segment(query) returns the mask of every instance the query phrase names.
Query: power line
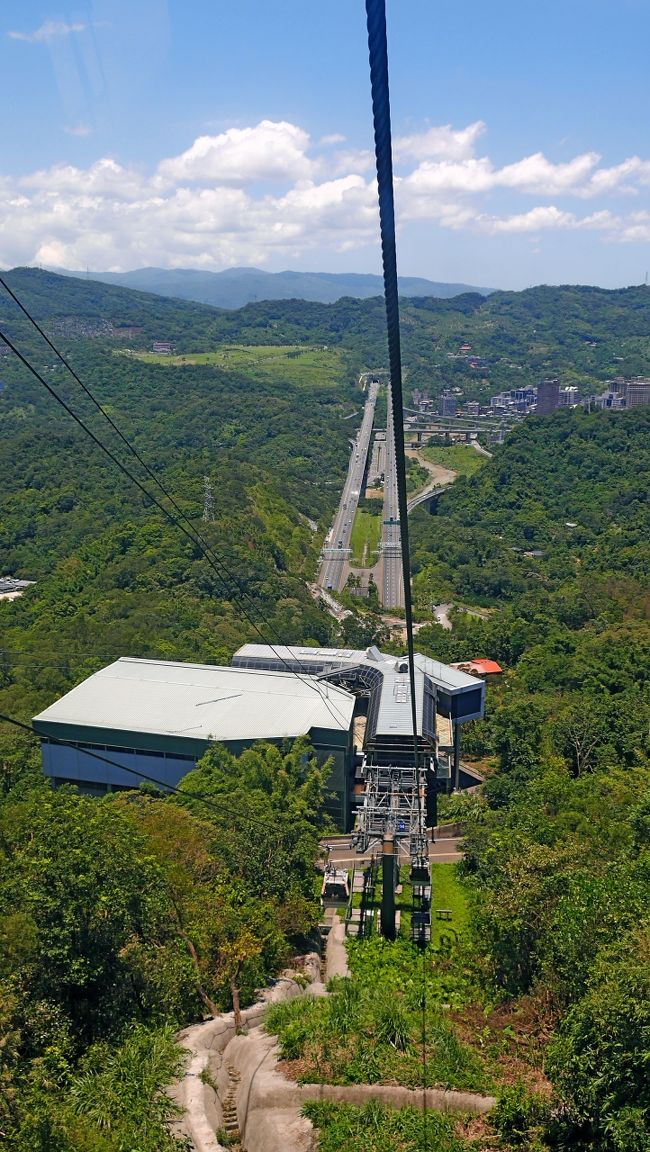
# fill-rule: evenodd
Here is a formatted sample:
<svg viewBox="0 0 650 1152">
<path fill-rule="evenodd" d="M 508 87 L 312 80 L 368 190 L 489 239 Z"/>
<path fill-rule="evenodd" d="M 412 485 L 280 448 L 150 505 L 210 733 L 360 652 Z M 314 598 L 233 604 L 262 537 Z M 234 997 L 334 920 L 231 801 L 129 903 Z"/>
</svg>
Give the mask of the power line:
<svg viewBox="0 0 650 1152">
<path fill-rule="evenodd" d="M 198 800 L 223 814 L 223 808 L 200 794 L 185 791 L 149 775 L 85 748 L 81 749 L 84 755 L 156 785 L 162 789 Z M 79 746 L 73 742 L 41 733 L 33 726 L 8 715 L 0 713 L 0 722 L 8 723 L 34 736 L 40 740 L 45 738 L 58 745 L 79 750 Z"/>
<path fill-rule="evenodd" d="M 223 804 L 218 804 L 211 800 L 203 794 L 180 788 L 150 775 L 86 748 L 81 748 L 74 742 L 39 732 L 34 726 L 0 712 L 0 721 L 14 726 L 41 740 L 46 739 L 54 744 L 74 749 L 91 758 L 127 773 L 156 786 L 163 791 L 168 792 L 197 801 L 219 813 L 222 819 L 226 813 Z M 268 823 L 255 817 L 248 816 L 250 823 L 255 826 L 268 830 Z M 227 812 L 232 814 L 232 807 L 229 805 Z"/>
<path fill-rule="evenodd" d="M 306 679 L 280 655 L 262 632 L 258 624 L 243 605 L 242 599 L 249 599 L 257 607 L 240 583 L 226 568 L 222 559 L 216 555 L 154 473 L 117 427 L 114 422 L 73 370 L 73 375 L 96 406 L 109 422 L 163 494 L 170 502 L 179 516 L 175 516 L 160 501 L 86 424 L 51 386 L 4 332 L 0 329 L 0 337 L 17 357 L 54 399 L 139 490 L 160 510 L 165 517 L 196 546 L 220 580 L 227 594 L 232 596 L 232 585 L 240 596 L 239 604 L 242 614 L 264 643 L 268 645 L 289 673 L 294 675 L 316 692 L 332 717 L 346 724 L 346 719 L 335 705 L 330 706 L 329 698 L 313 680 Z M 22 311 L 31 319 L 26 309 L 20 304 Z M 57 351 L 49 339 L 45 337 L 53 350 Z M 262 617 L 268 629 L 269 621 Z M 33 321 L 39 333 L 41 328 Z M 64 363 L 68 367 L 67 361 L 61 356 Z M 11 291 L 12 298 L 17 299 Z"/>
</svg>

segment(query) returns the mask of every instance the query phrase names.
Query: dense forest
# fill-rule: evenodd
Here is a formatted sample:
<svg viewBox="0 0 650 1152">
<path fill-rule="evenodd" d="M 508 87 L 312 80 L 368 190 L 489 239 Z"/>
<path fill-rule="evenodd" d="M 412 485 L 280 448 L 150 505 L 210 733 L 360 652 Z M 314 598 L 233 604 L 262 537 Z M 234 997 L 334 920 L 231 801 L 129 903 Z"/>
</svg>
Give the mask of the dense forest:
<svg viewBox="0 0 650 1152">
<path fill-rule="evenodd" d="M 523 1147 L 639 1152 L 650 1145 L 650 1098 L 647 1087 L 650 926 L 650 690 L 649 552 L 650 407 L 618 414 L 563 413 L 527 420 L 478 474 L 461 480 L 438 500 L 432 516 L 421 510 L 413 520 L 415 586 L 421 611 L 440 598 L 456 603 L 451 633 L 432 623 L 419 631 L 418 646 L 445 660 L 489 655 L 506 669 L 500 683 L 489 685 L 486 719 L 468 726 L 464 747 L 489 774 L 480 799 L 451 800 L 448 812 L 469 817 L 464 868 L 472 903 L 472 955 L 490 997 L 509 1005 L 507 1026 L 520 1031 L 520 1045 L 544 1039 L 531 1061 L 544 1071 L 547 1096 L 522 1091 L 515 1110 Z"/>
<path fill-rule="evenodd" d="M 480 798 L 447 800 L 447 815 L 469 821 L 463 885 L 470 907 L 463 955 L 433 956 L 451 1012 L 435 1034 L 453 1056 L 445 1077 L 486 1084 L 486 1029 L 516 1053 L 522 1081 L 496 1084 L 500 1102 L 490 1147 L 645 1152 L 650 1142 L 650 1100 L 647 1093 L 650 824 L 648 518 L 650 408 L 618 413 L 562 412 L 525 421 L 474 476 L 465 477 L 410 521 L 419 648 L 445 661 L 492 655 L 506 670 L 488 689 L 487 715 L 464 732 L 464 750 L 488 776 Z M 0 602 L 0 711 L 25 721 L 109 659 L 124 654 L 224 663 L 243 641 L 271 633 L 282 642 L 366 642 L 382 627 L 377 612 L 354 613 L 343 634 L 307 591 L 347 464 L 350 439 L 360 415 L 359 371 L 386 364 L 382 301 L 266 302 L 231 313 L 30 270 L 17 270 L 9 281 L 209 544 L 216 566 L 121 474 L 12 355 L 0 354 L 0 544 L 3 573 L 36 581 L 20 600 Z M 252 991 L 271 977 L 315 922 L 313 872 L 323 780 L 306 747 L 254 749 L 238 762 L 216 749 L 171 799 L 146 791 L 98 801 L 45 787 L 32 738 L 0 725 L 0 1143 L 19 1152 L 110 1152 L 172 1148 L 164 1123 L 169 1107 L 159 1091 L 179 1064 L 173 1029 Z M 404 358 L 409 381 L 430 391 L 459 385 L 468 397 L 558 372 L 567 383 L 649 371 L 650 295 L 647 290 L 539 289 L 523 293 L 404 302 Z M 152 493 L 151 479 L 9 300 L 1 299 L 0 327 Z M 359 963 L 359 1029 L 381 1027 L 386 1004 L 373 1001 L 377 955 Z M 248 349 L 249 363 L 191 363 L 192 356 L 236 345 Z M 483 381 L 456 354 L 462 341 L 490 363 Z M 157 340 L 169 340 L 178 354 L 167 363 L 139 358 Z M 432 622 L 432 604 L 453 602 L 451 632 Z M 386 987 L 409 989 L 409 980 L 386 970 Z M 313 349 L 323 349 L 328 369 L 313 375 Z M 202 521 L 206 476 L 215 508 Z M 266 346 L 286 347 L 286 357 L 264 361 Z M 446 1134 L 451 1149 L 482 1147 Z M 449 972 L 472 970 L 472 981 L 454 981 Z M 240 867 L 242 842 L 251 868 Z"/>
</svg>

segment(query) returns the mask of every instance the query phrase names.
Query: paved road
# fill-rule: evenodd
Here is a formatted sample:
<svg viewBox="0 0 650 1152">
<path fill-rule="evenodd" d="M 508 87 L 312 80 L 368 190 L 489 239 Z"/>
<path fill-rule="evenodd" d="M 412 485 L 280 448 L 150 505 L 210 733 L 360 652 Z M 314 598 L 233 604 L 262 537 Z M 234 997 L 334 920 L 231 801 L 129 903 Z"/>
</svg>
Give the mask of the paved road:
<svg viewBox="0 0 650 1152">
<path fill-rule="evenodd" d="M 365 853 L 357 853 L 351 848 L 349 837 L 332 839 L 329 843 L 331 848 L 330 855 L 331 863 L 336 867 L 346 867 L 355 864 L 359 866 L 365 861 L 369 860 L 373 854 L 381 854 L 381 844 L 379 840 Z M 459 861 L 462 857 L 462 839 L 443 838 L 429 845 L 429 857 L 432 862 L 452 862 Z M 404 863 L 408 860 L 408 843 L 405 839 L 403 845 L 405 850 Z"/>
<path fill-rule="evenodd" d="M 385 466 L 385 478 L 381 548 L 381 578 L 379 587 L 382 604 L 385 608 L 398 608 L 404 606 L 404 597 L 401 540 L 399 514 L 394 432 L 391 396 L 389 390 L 388 397 Z"/>
<path fill-rule="evenodd" d="M 352 527 L 363 482 L 373 425 L 375 408 L 379 385 L 376 380 L 370 379 L 362 423 L 353 448 L 347 477 L 333 525 L 321 553 L 321 565 L 318 577 L 318 583 L 324 590 L 341 591 L 347 577 Z"/>
</svg>

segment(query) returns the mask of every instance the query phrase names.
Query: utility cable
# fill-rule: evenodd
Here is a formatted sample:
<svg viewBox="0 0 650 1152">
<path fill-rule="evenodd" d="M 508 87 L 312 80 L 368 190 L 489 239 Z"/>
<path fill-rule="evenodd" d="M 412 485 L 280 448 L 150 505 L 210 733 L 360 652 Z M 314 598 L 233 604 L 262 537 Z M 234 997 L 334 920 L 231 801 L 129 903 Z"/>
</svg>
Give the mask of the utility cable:
<svg viewBox="0 0 650 1152">
<path fill-rule="evenodd" d="M 366 7 L 380 223 L 390 374 L 390 379 L 400 530 L 409 676 L 411 688 L 411 708 L 413 732 L 413 748 L 419 827 L 423 827 L 418 761 L 418 743 L 412 602 L 410 580 L 410 568 L 403 419 L 403 402 L 394 202 L 385 0 L 366 0 Z M 424 1149 L 428 1149 L 426 1033 L 426 983 L 425 952 L 423 948 L 422 1017 L 421 1039 L 422 1045 L 423 1132 Z"/>
<path fill-rule="evenodd" d="M 0 330 L 0 337 L 23 364 L 56 401 L 93 441 L 161 513 L 198 548 L 220 580 L 228 595 L 232 595 L 232 585 L 236 586 L 241 598 L 248 596 L 220 559 L 212 554 L 209 545 L 205 544 L 190 522 L 189 529 L 182 521 L 188 519 L 180 512 L 182 519 L 175 516 L 145 486 L 133 473 L 73 410 L 20 351 L 7 334 Z M 240 598 L 239 607 L 245 618 L 263 642 L 268 645 L 289 673 L 296 675 L 299 680 L 316 692 L 332 717 L 347 724 L 346 718 L 333 703 L 331 707 L 329 698 L 313 680 L 307 680 L 281 656 L 261 630 L 258 624 L 243 605 Z M 165 495 L 174 503 L 163 488 Z"/>
<path fill-rule="evenodd" d="M 0 713 L 0 722 L 7 723 L 24 731 L 42 741 L 46 739 L 52 743 L 79 751 L 86 756 L 143 780 L 156 786 L 162 791 L 176 794 L 183 798 L 188 798 L 201 803 L 206 807 L 215 810 L 223 819 L 225 812 L 224 806 L 211 800 L 203 794 L 190 791 L 168 783 L 132 767 L 124 765 L 111 758 L 92 751 L 71 741 L 40 732 L 33 726 L 8 715 Z M 260 827 L 268 831 L 268 822 L 254 817 L 247 817 L 251 825 Z M 233 812 L 230 807 L 228 811 Z"/>
<path fill-rule="evenodd" d="M 138 462 L 163 495 L 171 504 L 181 521 L 183 521 L 194 535 L 199 546 L 203 546 L 204 554 L 207 560 L 211 556 L 217 564 L 225 567 L 222 558 L 212 548 L 184 512 L 175 499 L 166 489 L 159 478 L 124 434 L 106 410 L 79 376 L 67 359 L 54 344 L 3 277 L 0 275 L 0 284 L 69 372 L 84 392 Z M 235 577 L 228 573 L 230 579 L 242 598 L 247 598 L 257 610 L 255 602 Z M 280 657 L 273 645 L 268 644 L 290 673 L 300 674 Z M 322 694 L 320 688 L 315 688 L 317 692 L 326 703 L 326 699 Z M 229 591 L 222 575 L 221 578 L 225 589 Z M 340 720 L 345 719 L 336 709 Z M 264 623 L 269 627 L 268 620 Z M 276 633 L 275 638 L 280 642 Z"/>
</svg>

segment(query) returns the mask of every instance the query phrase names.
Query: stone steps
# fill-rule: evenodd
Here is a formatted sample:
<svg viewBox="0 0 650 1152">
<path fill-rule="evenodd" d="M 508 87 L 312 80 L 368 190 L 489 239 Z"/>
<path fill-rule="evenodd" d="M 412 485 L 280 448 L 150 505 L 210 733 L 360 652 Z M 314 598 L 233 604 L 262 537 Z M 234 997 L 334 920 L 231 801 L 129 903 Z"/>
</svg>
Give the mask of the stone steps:
<svg viewBox="0 0 650 1152">
<path fill-rule="evenodd" d="M 235 1095 L 242 1076 L 232 1063 L 227 1061 L 226 1065 L 229 1081 L 228 1091 L 222 1102 L 223 1128 L 230 1138 L 232 1142 L 231 1146 L 241 1148 L 239 1124 Z"/>
</svg>

